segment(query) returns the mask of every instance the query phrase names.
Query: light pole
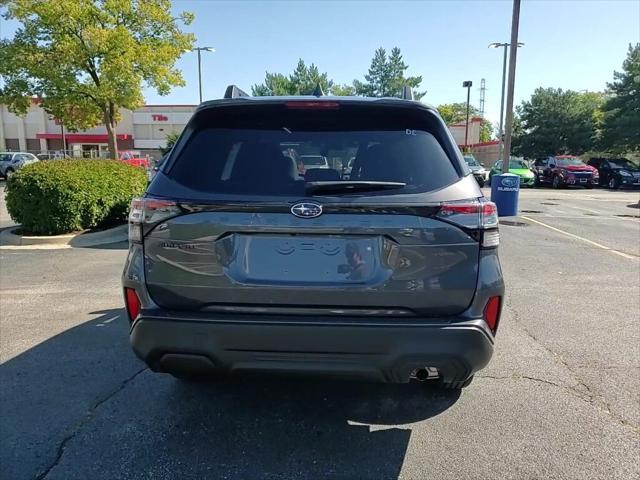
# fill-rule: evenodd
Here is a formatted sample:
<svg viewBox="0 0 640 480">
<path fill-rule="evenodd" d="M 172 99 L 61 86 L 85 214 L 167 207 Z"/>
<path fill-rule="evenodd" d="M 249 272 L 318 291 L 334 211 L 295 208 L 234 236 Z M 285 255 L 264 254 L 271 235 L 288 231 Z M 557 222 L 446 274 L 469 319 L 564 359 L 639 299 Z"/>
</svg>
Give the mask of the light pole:
<svg viewBox="0 0 640 480">
<path fill-rule="evenodd" d="M 505 85 L 506 79 L 507 55 L 507 48 L 511 45 L 508 43 L 499 43 L 495 42 L 488 45 L 488 48 L 498 48 L 503 47 L 504 51 L 503 56 L 503 67 L 502 78 L 501 99 L 500 111 L 499 132 L 499 158 L 503 157 L 502 156 L 502 150 L 504 138 L 503 122 L 504 116 Z M 524 46 L 524 43 L 518 41 L 517 46 L 520 47 Z"/>
<path fill-rule="evenodd" d="M 198 69 L 199 91 L 199 100 L 202 104 L 202 89 L 201 66 L 201 51 L 215 52 L 215 49 L 212 47 L 195 47 L 189 51 L 197 51 L 198 63 Z"/>
<path fill-rule="evenodd" d="M 513 6 L 510 48 L 508 81 L 506 107 L 505 134 L 503 157 L 503 173 L 509 173 L 509 164 L 511 145 L 513 121 L 513 108 L 515 81 L 518 39 L 520 8 L 521 0 L 513 0 Z"/>
<path fill-rule="evenodd" d="M 470 109 L 470 89 L 472 85 L 472 81 L 464 81 L 462 85 L 464 89 L 467 88 L 467 96 L 466 115 L 465 134 L 465 138 L 464 149 L 466 154 L 468 142 L 469 117 Z"/>
</svg>

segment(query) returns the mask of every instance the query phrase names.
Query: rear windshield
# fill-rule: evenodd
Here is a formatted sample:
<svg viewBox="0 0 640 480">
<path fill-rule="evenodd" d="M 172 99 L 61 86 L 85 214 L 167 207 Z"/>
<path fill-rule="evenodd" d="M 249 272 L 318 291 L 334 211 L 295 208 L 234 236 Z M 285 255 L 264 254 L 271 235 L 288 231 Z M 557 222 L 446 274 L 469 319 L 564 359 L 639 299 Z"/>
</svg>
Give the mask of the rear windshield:
<svg viewBox="0 0 640 480">
<path fill-rule="evenodd" d="M 579 159 L 580 158 L 575 157 L 565 157 L 561 158 L 556 158 L 558 166 L 581 166 L 585 164 Z"/>
<path fill-rule="evenodd" d="M 388 118 L 380 122 L 380 128 L 371 128 L 371 121 L 359 128 L 357 116 L 350 123 L 341 118 L 331 122 L 329 118 L 339 112 L 304 112 L 304 122 L 297 118 L 299 111 L 263 122 L 257 121 L 255 127 L 244 125 L 240 128 L 225 128 L 224 122 L 216 121 L 196 123 L 192 134 L 166 174 L 179 183 L 193 189 L 212 193 L 249 195 L 304 196 L 309 182 L 344 182 L 348 181 L 397 182 L 406 184 L 403 188 L 366 193 L 390 195 L 401 193 L 417 193 L 441 188 L 456 181 L 459 176 L 453 164 L 434 134 L 428 131 L 426 125 L 417 125 L 410 118 L 403 124 L 397 125 L 395 120 L 390 123 Z M 313 116 L 318 117 L 318 123 L 314 126 Z"/>
</svg>

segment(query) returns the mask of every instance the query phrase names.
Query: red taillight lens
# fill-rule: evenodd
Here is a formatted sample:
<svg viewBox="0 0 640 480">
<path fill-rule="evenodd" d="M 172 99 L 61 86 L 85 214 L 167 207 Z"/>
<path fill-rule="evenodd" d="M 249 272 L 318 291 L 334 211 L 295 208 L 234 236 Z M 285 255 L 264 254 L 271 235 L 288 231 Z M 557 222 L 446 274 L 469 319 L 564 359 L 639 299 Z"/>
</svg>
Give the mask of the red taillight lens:
<svg viewBox="0 0 640 480">
<path fill-rule="evenodd" d="M 134 289 L 129 288 L 125 288 L 125 293 L 126 307 L 128 315 L 130 322 L 133 322 L 138 316 L 140 312 L 141 304 L 138 296 Z"/>
<path fill-rule="evenodd" d="M 143 231 L 142 230 L 142 224 L 147 223 L 156 223 L 180 213 L 176 201 L 162 199 L 148 198 L 136 198 L 132 200 L 129 216 L 129 241 L 136 243 L 142 242 Z"/>
<path fill-rule="evenodd" d="M 496 228 L 498 224 L 497 208 L 494 202 L 482 200 L 473 200 L 454 202 L 446 202 L 442 203 L 438 212 L 437 216 L 460 226 L 472 229 L 489 229 Z"/>
<path fill-rule="evenodd" d="M 285 104 L 286 108 L 291 109 L 317 109 L 324 110 L 339 109 L 340 104 L 336 102 L 320 101 L 294 101 L 292 102 L 286 102 Z"/>
<path fill-rule="evenodd" d="M 489 298 L 485 307 L 483 317 L 485 321 L 494 335 L 495 335 L 498 327 L 500 313 L 501 301 L 501 297 L 497 296 Z"/>
</svg>

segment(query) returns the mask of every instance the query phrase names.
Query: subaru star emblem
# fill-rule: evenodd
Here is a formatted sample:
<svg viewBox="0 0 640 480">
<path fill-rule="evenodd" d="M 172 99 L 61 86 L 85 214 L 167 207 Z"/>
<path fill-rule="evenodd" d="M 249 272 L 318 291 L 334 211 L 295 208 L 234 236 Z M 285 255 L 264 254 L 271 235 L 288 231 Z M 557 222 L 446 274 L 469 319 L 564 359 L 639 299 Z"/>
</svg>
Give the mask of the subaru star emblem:
<svg viewBox="0 0 640 480">
<path fill-rule="evenodd" d="M 322 213 L 322 208 L 321 204 L 306 202 L 294 204 L 291 208 L 291 213 L 296 216 L 302 218 L 314 218 L 320 216 Z"/>
<path fill-rule="evenodd" d="M 503 177 L 501 181 L 502 185 L 506 187 L 516 187 L 518 183 L 518 181 L 517 177 Z"/>
</svg>

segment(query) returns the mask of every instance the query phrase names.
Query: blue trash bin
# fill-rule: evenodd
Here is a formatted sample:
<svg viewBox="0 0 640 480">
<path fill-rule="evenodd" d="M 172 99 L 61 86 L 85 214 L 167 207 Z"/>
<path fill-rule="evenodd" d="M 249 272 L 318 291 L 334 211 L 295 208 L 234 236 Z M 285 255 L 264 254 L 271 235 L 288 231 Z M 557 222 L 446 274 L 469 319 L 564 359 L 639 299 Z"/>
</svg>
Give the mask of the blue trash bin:
<svg viewBox="0 0 640 480">
<path fill-rule="evenodd" d="M 505 174 L 493 175 L 491 179 L 491 200 L 497 205 L 498 216 L 516 216 L 518 213 L 518 203 L 520 184 L 520 178 L 517 174 L 507 173 Z"/>
</svg>

